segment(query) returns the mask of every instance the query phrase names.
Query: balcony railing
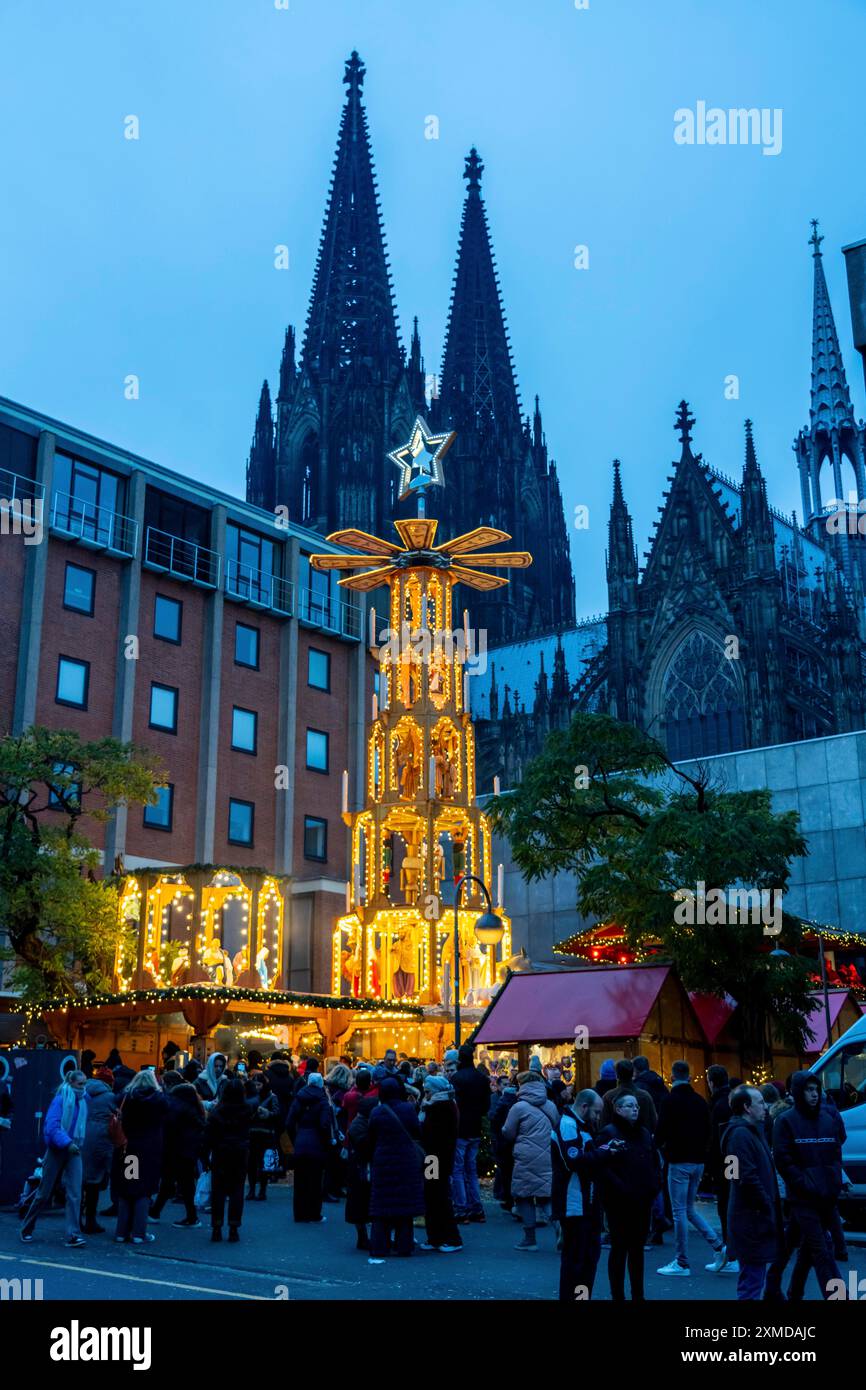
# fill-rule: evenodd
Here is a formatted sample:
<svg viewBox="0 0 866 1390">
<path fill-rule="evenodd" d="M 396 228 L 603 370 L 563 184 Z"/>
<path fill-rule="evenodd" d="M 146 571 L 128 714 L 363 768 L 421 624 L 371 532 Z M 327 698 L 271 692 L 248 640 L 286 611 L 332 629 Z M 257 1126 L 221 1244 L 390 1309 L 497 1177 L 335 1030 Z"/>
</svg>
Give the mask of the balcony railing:
<svg viewBox="0 0 866 1390">
<path fill-rule="evenodd" d="M 0 469 L 0 506 L 4 503 L 10 504 L 16 502 L 22 503 L 43 500 L 45 489 L 43 484 L 5 469 Z"/>
<path fill-rule="evenodd" d="M 231 559 L 226 562 L 225 591 L 229 596 L 258 607 L 267 608 L 285 615 L 293 613 L 293 586 L 290 581 L 235 560 Z"/>
<path fill-rule="evenodd" d="M 167 572 L 180 579 L 215 588 L 219 585 L 221 557 L 218 553 L 181 537 L 149 527 L 145 537 L 144 561 L 149 567 Z"/>
<path fill-rule="evenodd" d="M 305 587 L 301 592 L 300 619 L 310 624 L 355 640 L 360 640 L 362 636 L 362 624 L 361 609 L 357 606 L 315 591 Z"/>
<path fill-rule="evenodd" d="M 132 557 L 136 552 L 138 537 L 138 524 L 135 519 L 65 493 L 55 492 L 53 496 L 50 523 L 52 529 L 90 546 L 111 550 Z"/>
</svg>

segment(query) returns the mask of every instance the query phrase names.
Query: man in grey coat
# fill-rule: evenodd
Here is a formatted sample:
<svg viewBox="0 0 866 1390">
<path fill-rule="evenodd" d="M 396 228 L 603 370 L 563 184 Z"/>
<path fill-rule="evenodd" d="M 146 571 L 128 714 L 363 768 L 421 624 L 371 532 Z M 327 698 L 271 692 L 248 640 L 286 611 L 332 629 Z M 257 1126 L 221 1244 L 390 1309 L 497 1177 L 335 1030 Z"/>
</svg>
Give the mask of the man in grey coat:
<svg viewBox="0 0 866 1390">
<path fill-rule="evenodd" d="M 742 1085 L 730 1095 L 731 1121 L 722 1135 L 721 1147 L 724 1172 L 731 1184 L 728 1211 L 728 1252 L 739 1261 L 737 1300 L 761 1300 L 768 1266 L 777 1257 L 779 1234 L 779 1194 L 772 1158 L 765 1139 L 765 1102 L 757 1088 Z"/>
</svg>

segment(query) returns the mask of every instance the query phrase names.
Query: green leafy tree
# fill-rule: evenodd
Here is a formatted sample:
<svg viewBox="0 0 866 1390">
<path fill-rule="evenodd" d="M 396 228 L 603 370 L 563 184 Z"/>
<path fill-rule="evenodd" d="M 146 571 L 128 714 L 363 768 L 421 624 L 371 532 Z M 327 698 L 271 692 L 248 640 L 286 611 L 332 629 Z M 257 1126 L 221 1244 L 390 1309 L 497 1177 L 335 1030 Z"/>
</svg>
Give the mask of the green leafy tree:
<svg viewBox="0 0 866 1390">
<path fill-rule="evenodd" d="M 109 737 L 88 743 L 73 731 L 33 727 L 19 736 L 0 739 L 0 919 L 9 940 L 7 955 L 16 959 L 15 985 L 31 1003 L 56 995 L 76 996 L 108 986 L 115 948 L 123 929 L 117 918 L 118 887 L 112 877 L 96 878 L 100 856 L 86 833 L 87 825 L 107 821 L 117 807 L 132 802 L 153 804 L 164 779 L 158 761 L 144 750 Z"/>
<path fill-rule="evenodd" d="M 802 937 L 799 919 L 780 910 L 792 858 L 808 852 L 795 812 L 774 813 L 768 790 L 732 792 L 714 785 L 704 766 L 693 776 L 670 762 L 661 744 L 641 731 L 608 716 L 578 713 L 567 730 L 552 732 L 515 790 L 496 797 L 488 809 L 495 827 L 508 838 L 515 862 L 530 882 L 558 871 L 572 871 L 578 880 L 577 907 L 583 916 L 622 927 L 630 946 L 643 951 L 651 943 L 674 964 L 687 990 L 736 998 L 744 1060 L 763 1061 L 769 1050 L 771 1018 L 786 1044 L 801 1048 L 809 1009 L 810 962 L 794 955 L 771 955 L 768 947 L 794 948 Z M 754 890 L 751 910 L 734 910 L 728 893 L 735 888 Z M 700 923 L 699 883 L 704 885 L 706 922 Z"/>
</svg>

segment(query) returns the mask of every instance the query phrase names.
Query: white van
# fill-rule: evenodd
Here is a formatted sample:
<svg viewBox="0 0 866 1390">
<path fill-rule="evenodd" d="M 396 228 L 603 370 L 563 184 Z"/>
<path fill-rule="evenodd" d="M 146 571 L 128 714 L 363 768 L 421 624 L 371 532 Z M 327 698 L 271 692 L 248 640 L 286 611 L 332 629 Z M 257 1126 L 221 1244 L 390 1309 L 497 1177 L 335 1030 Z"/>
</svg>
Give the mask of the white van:
<svg viewBox="0 0 866 1390">
<path fill-rule="evenodd" d="M 823 1090 L 831 1095 L 842 1115 L 847 1133 L 843 1151 L 843 1167 L 851 1185 L 843 1204 L 866 1205 L 866 1014 L 846 1031 L 808 1070 L 820 1077 Z"/>
</svg>

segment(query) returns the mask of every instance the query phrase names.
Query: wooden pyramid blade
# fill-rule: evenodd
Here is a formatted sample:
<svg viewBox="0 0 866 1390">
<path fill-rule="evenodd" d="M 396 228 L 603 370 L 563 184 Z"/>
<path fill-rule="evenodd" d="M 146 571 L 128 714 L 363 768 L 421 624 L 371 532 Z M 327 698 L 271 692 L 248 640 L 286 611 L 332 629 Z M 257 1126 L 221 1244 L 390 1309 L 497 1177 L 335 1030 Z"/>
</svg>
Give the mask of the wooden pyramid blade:
<svg viewBox="0 0 866 1390">
<path fill-rule="evenodd" d="M 435 548 L 445 554 L 454 555 L 464 554 L 482 545 L 490 545 L 511 539 L 510 534 L 492 527 L 481 526 L 469 532 L 445 542 Z"/>
<path fill-rule="evenodd" d="M 349 528 L 329 534 L 327 540 L 336 544 L 340 544 L 375 555 L 384 556 L 390 556 L 400 553 L 400 547 L 390 542 L 355 528 Z"/>
<path fill-rule="evenodd" d="M 393 565 L 385 565 L 369 571 L 365 574 L 349 576 L 338 581 L 340 586 L 360 591 L 368 591 L 377 588 L 391 575 L 397 572 Z"/>
<path fill-rule="evenodd" d="M 377 564 L 378 557 L 370 555 L 336 555 L 323 553 L 310 555 L 309 560 L 312 567 L 319 571 L 369 568 Z"/>
<path fill-rule="evenodd" d="M 408 550 L 431 549 L 438 525 L 438 519 L 416 518 L 396 520 L 393 523 Z"/>
<path fill-rule="evenodd" d="M 483 572 L 475 572 L 455 565 L 451 568 L 450 573 L 454 580 L 465 584 L 473 588 L 486 591 L 505 586 L 509 583 L 507 579 Z M 348 581 L 339 581 L 343 584 Z"/>
<path fill-rule="evenodd" d="M 483 567 L 526 568 L 532 564 L 532 557 L 530 552 L 478 553 L 468 554 L 461 557 L 462 563 L 466 565 Z"/>
</svg>

